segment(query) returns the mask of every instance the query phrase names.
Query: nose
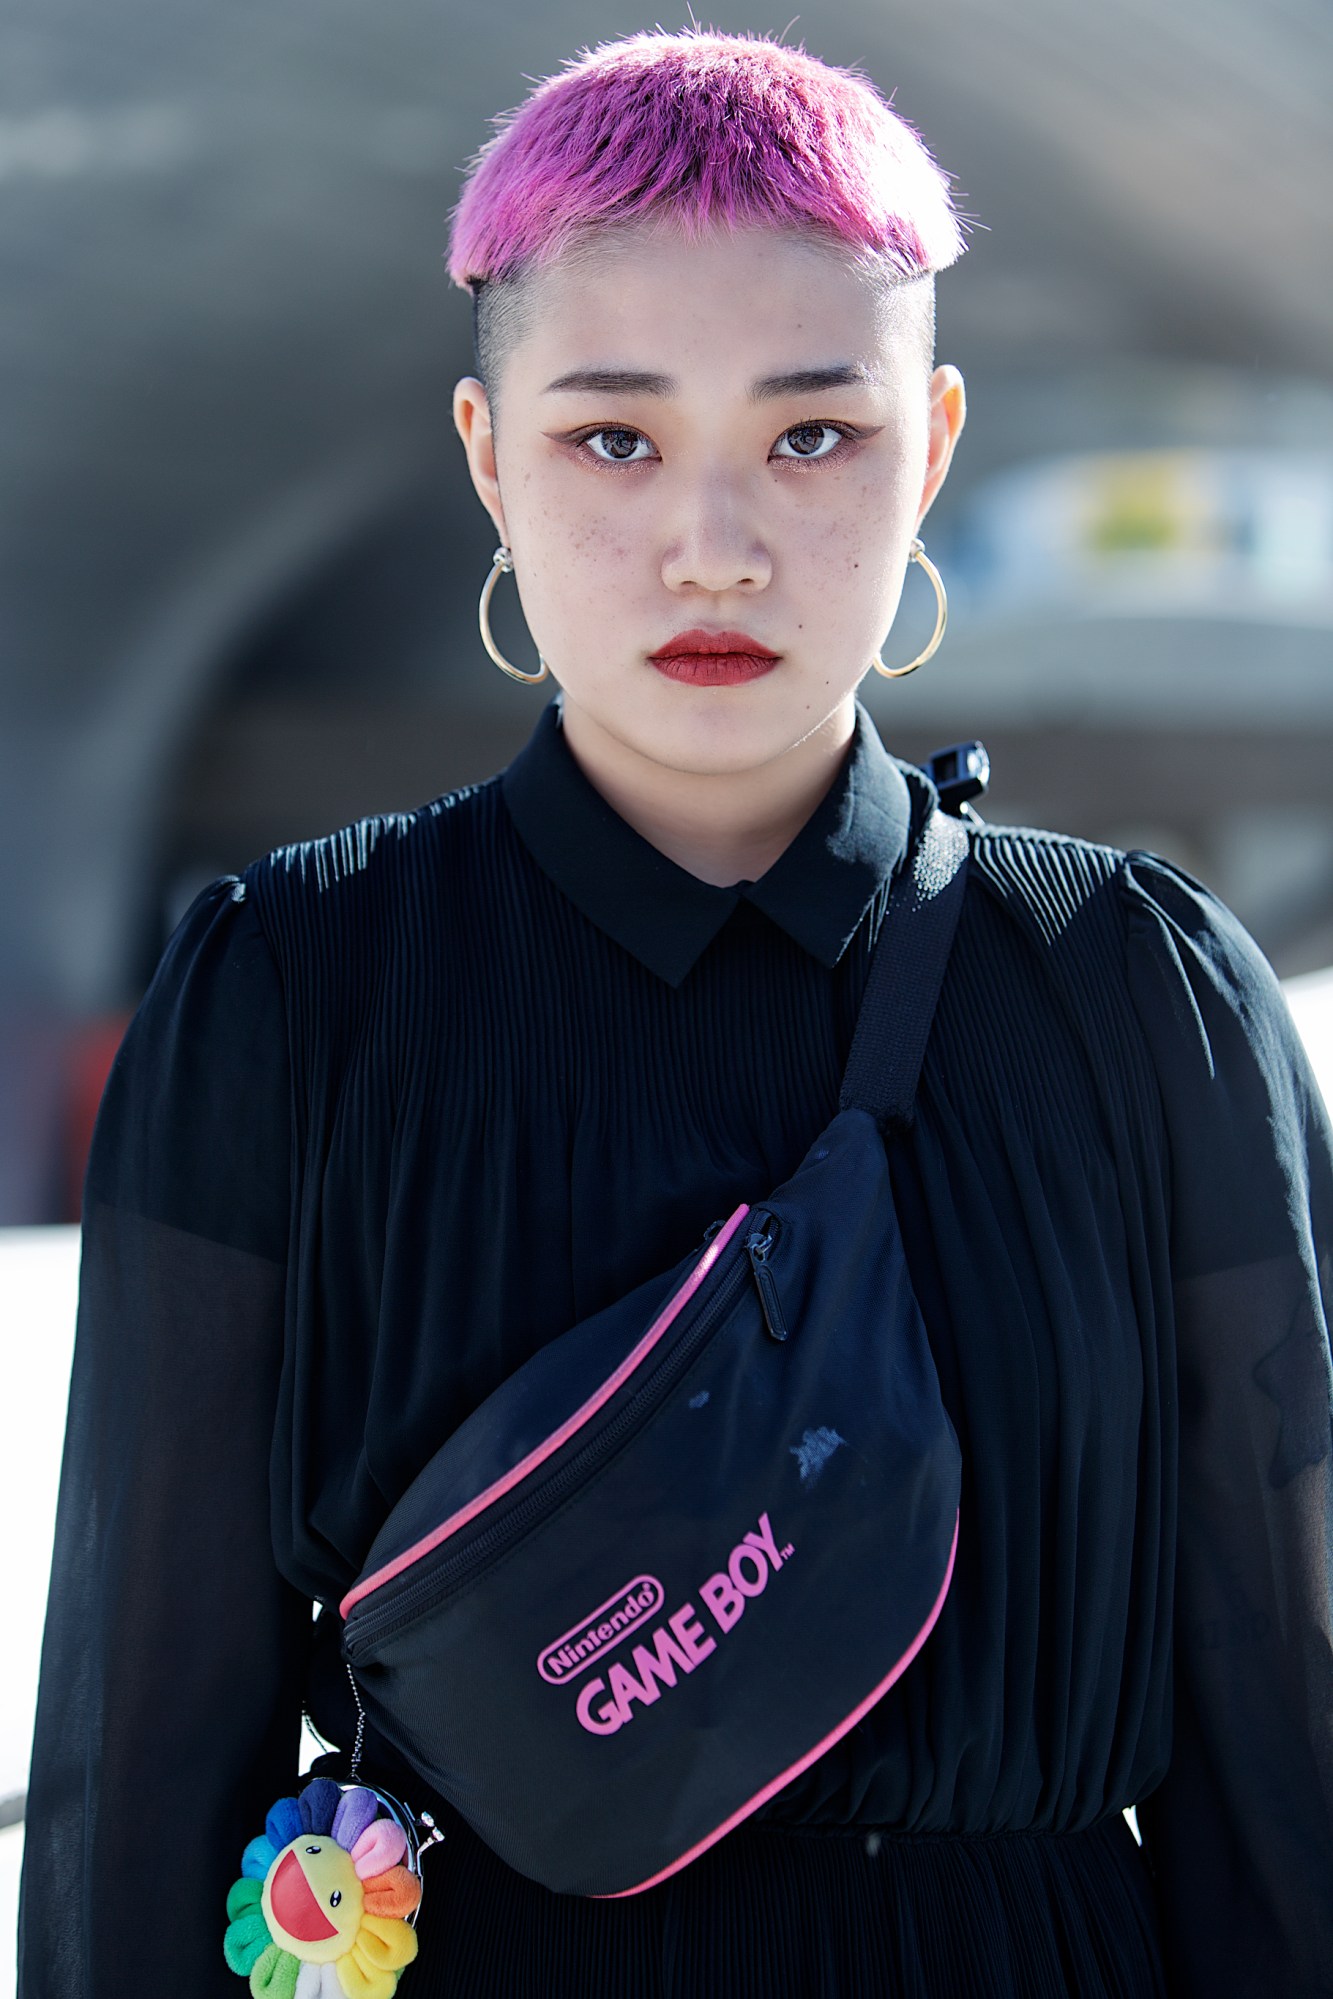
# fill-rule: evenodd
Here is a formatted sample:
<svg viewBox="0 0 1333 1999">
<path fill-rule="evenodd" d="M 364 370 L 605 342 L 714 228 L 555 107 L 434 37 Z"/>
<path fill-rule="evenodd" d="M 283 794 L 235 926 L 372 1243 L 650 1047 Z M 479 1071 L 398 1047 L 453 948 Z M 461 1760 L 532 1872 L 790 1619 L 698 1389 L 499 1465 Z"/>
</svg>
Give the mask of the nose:
<svg viewBox="0 0 1333 1999">
<path fill-rule="evenodd" d="M 738 589 L 755 590 L 765 587 L 772 578 L 772 558 L 766 542 L 740 497 L 723 478 L 713 477 L 701 480 L 680 502 L 675 534 L 670 536 L 663 553 L 661 571 L 664 584 L 675 592 L 694 590 L 716 594 Z"/>
</svg>

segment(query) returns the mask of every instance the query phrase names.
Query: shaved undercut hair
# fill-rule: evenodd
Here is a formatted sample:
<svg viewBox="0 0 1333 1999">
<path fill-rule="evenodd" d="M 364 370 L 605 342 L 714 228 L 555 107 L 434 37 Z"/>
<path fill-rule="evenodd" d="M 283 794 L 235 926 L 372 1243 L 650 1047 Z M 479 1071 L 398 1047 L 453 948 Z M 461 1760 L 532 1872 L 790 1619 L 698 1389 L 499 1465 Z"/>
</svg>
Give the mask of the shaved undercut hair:
<svg viewBox="0 0 1333 1999">
<path fill-rule="evenodd" d="M 448 266 L 452 281 L 472 294 L 477 370 L 494 410 L 505 359 L 531 324 L 536 276 L 558 257 L 577 254 L 616 226 L 662 217 L 692 238 L 716 229 L 768 224 L 843 246 L 866 277 L 903 293 L 900 306 L 928 378 L 933 367 L 935 320 L 934 275 L 963 254 L 965 220 L 952 202 L 948 180 L 917 135 L 862 73 L 825 64 L 805 52 L 757 36 L 724 35 L 694 26 L 675 35 L 656 30 L 608 42 L 571 60 L 516 107 L 493 120 L 496 130 L 473 159 L 450 223 Z"/>
</svg>

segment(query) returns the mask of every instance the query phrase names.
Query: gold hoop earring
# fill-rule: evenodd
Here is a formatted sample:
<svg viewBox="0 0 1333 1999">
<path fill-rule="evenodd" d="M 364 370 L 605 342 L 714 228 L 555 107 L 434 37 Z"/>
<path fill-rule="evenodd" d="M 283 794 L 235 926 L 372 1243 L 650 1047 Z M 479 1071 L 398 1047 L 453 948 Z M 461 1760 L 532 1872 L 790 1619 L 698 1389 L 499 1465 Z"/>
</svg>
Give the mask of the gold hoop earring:
<svg viewBox="0 0 1333 1999">
<path fill-rule="evenodd" d="M 508 547 L 502 543 L 494 552 L 491 570 L 482 589 L 479 607 L 479 628 L 483 643 L 492 661 L 511 677 L 527 684 L 536 684 L 548 677 L 549 667 L 539 653 L 540 671 L 534 674 L 521 671 L 506 660 L 494 642 L 489 625 L 489 603 L 496 583 L 501 573 L 512 573 L 514 567 L 512 555 Z"/>
<path fill-rule="evenodd" d="M 937 601 L 937 617 L 934 632 L 926 648 L 908 665 L 895 669 L 886 668 L 877 652 L 873 657 L 871 663 L 875 670 L 885 677 L 901 677 L 913 671 L 933 655 L 942 639 L 947 621 L 947 598 L 940 574 L 933 563 L 926 557 L 922 540 L 914 537 L 909 552 L 909 560 L 917 561 L 926 571 L 934 588 Z"/>
</svg>

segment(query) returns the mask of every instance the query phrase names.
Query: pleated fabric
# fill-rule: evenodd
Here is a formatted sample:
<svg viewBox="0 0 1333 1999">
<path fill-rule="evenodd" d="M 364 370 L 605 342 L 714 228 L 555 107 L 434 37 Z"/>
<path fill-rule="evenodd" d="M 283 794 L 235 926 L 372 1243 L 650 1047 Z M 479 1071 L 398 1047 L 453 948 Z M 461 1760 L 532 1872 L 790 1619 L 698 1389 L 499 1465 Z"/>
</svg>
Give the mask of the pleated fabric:
<svg viewBox="0 0 1333 1999">
<path fill-rule="evenodd" d="M 891 878 L 935 793 L 926 775 L 886 752 L 865 709 L 831 791 L 763 880 L 717 888 L 676 867 L 614 813 L 572 759 L 553 703 L 506 772 L 421 806 L 279 850 L 206 887 L 179 923 L 115 1062 L 97 1122 L 85 1194 L 79 1322 L 32 1771 L 20 1924 L 20 1999 L 120 1999 L 126 1963 L 144 1999 L 234 1992 L 220 1955 L 226 1892 L 273 1799 L 294 1790 L 300 1708 L 343 1751 L 356 1733 L 335 1615 L 388 1511 L 444 1437 L 544 1342 L 684 1257 L 708 1223 L 786 1179 L 832 1114 Z M 1333 1993 L 1333 1459 L 1328 1322 L 1333 1286 L 1333 1136 L 1271 968 L 1223 905 L 1169 862 L 1035 829 L 973 826 L 965 902 L 921 1077 L 915 1127 L 890 1141 L 889 1165 L 911 1273 L 964 1462 L 958 1555 L 950 1595 L 920 1656 L 861 1722 L 725 1841 L 658 1888 L 621 1902 L 558 1897 L 510 1872 L 460 1825 L 427 1857 L 419 1955 L 404 1997 L 835 1995 L 1173 1994 L 1244 1999 Z M 366 1766 L 437 1810 L 371 1739 Z M 153 1828 L 153 1921 L 143 1920 L 143 1827 Z M 1134 1804 L 1142 1852 L 1119 1816 Z"/>
<path fill-rule="evenodd" d="M 413 1976 L 440 1999 L 504 1994 L 516 1999 L 590 1999 L 631 1993 L 650 1999 L 706 1994 L 728 1999 L 845 1999 L 845 1995 L 1026 1999 L 1073 1993 L 1085 1999 L 1142 1999 L 1164 1993 L 1150 1880 L 1122 1817 L 1078 1834 L 913 1835 L 873 1829 L 799 1829 L 765 1825 L 742 1828 L 692 1866 L 688 1888 L 670 1883 L 607 1910 L 576 1897 L 553 1897 L 514 1876 L 474 1835 L 451 1821 L 452 1857 Z M 450 1924 L 448 1898 L 468 1912 L 463 1925 Z"/>
</svg>

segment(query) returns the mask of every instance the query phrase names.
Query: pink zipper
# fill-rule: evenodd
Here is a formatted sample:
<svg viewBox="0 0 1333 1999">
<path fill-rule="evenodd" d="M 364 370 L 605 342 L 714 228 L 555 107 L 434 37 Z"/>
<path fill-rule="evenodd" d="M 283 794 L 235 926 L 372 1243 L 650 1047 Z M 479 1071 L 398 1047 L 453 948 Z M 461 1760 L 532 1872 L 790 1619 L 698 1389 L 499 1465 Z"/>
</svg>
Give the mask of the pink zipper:
<svg viewBox="0 0 1333 1999">
<path fill-rule="evenodd" d="M 652 1353 L 686 1305 L 692 1300 L 748 1213 L 751 1205 L 744 1202 L 732 1213 L 689 1274 L 624 1360 L 569 1418 L 513 1467 L 426 1535 L 370 1575 L 357 1581 L 338 1606 L 344 1621 L 357 1603 L 417 1563 L 538 1469 L 542 1463 L 585 1426 Z"/>
</svg>

